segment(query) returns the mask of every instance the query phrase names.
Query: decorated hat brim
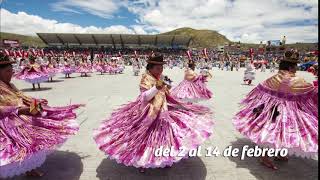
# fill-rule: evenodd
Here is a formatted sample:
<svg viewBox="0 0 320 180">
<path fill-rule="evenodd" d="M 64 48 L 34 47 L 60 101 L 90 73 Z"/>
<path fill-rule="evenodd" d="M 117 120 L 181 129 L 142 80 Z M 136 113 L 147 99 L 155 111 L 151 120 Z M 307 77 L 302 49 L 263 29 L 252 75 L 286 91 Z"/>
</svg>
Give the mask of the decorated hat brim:
<svg viewBox="0 0 320 180">
<path fill-rule="evenodd" d="M 14 64 L 17 62 L 14 61 L 0 61 L 0 65 Z"/>
<path fill-rule="evenodd" d="M 296 59 L 290 59 L 284 58 L 286 59 L 280 60 L 282 61 L 294 63 L 298 63 L 299 61 Z"/>
<path fill-rule="evenodd" d="M 160 65 L 166 64 L 166 62 L 162 61 L 161 62 L 157 61 L 147 60 L 147 63 L 151 64 Z"/>
</svg>

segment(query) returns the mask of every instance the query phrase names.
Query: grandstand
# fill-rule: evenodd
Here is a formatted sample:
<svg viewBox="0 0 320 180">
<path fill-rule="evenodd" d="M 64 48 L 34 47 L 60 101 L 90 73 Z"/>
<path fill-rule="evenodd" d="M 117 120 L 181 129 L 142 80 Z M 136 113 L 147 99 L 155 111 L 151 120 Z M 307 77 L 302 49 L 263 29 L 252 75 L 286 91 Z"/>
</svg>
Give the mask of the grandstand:
<svg viewBox="0 0 320 180">
<path fill-rule="evenodd" d="M 183 49 L 187 49 L 191 43 L 193 39 L 189 36 L 179 35 L 144 35 L 122 34 L 86 34 L 64 33 L 36 33 L 42 41 L 50 47 L 83 47 L 87 48 L 92 47 L 103 47 L 107 48 L 109 47 L 117 49 L 130 48 L 164 48 Z"/>
</svg>

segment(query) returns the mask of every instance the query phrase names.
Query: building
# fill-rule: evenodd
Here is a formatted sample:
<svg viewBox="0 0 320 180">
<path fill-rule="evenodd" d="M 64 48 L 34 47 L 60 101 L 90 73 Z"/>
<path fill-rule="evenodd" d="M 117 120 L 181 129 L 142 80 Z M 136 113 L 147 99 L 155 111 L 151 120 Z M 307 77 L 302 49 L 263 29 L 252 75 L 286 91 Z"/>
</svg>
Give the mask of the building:
<svg viewBox="0 0 320 180">
<path fill-rule="evenodd" d="M 112 48 L 116 49 L 131 48 L 172 48 L 187 49 L 192 42 L 192 38 L 188 36 L 178 35 L 145 35 L 123 34 L 86 34 L 64 33 L 36 33 L 42 41 L 50 47 L 68 47 L 101 48 Z"/>
</svg>

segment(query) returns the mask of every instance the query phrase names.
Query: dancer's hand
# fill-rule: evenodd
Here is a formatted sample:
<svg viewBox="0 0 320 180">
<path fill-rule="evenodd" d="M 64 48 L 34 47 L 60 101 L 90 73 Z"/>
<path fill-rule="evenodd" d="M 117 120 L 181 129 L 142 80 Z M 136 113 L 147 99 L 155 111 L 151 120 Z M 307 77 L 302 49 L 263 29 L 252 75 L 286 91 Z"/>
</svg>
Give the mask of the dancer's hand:
<svg viewBox="0 0 320 180">
<path fill-rule="evenodd" d="M 46 105 L 48 104 L 48 101 L 45 99 L 40 99 L 40 103 Z"/>
<path fill-rule="evenodd" d="M 18 115 L 23 115 L 32 116 L 32 114 L 30 112 L 30 107 L 27 107 L 26 106 L 18 108 Z"/>
<path fill-rule="evenodd" d="M 160 90 L 164 87 L 164 85 L 163 81 L 159 80 L 158 82 L 157 80 L 156 87 L 159 91 Z"/>
</svg>

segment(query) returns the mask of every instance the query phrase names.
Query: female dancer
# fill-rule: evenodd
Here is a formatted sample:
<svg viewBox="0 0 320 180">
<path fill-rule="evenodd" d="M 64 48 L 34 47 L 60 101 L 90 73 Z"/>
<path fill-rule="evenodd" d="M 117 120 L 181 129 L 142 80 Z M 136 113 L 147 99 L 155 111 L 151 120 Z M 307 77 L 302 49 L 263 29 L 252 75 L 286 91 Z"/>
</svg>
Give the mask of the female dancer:
<svg viewBox="0 0 320 180">
<path fill-rule="evenodd" d="M 133 60 L 132 64 L 133 68 L 134 76 L 138 76 L 140 72 L 140 63 L 138 58 L 136 58 L 134 59 Z"/>
<path fill-rule="evenodd" d="M 45 67 L 45 69 L 47 72 L 49 76 L 49 81 L 53 82 L 53 78 L 59 71 L 52 62 L 52 61 L 51 57 L 48 57 L 48 63 Z"/>
<path fill-rule="evenodd" d="M 169 92 L 169 86 L 164 83 L 162 74 L 164 61 L 162 56 L 158 55 L 151 57 L 148 61 L 146 73 L 142 75 L 140 86 L 141 93 L 135 101 L 124 106 L 112 113 L 111 117 L 104 121 L 98 129 L 94 131 L 94 139 L 98 145 L 99 149 L 107 154 L 109 158 L 114 159 L 119 163 L 122 163 L 127 166 L 133 166 L 140 169 L 140 172 L 144 172 L 144 168 L 157 168 L 169 166 L 187 156 L 186 153 L 203 143 L 212 133 L 213 122 L 210 116 L 210 111 L 206 108 L 201 106 L 179 102 L 172 97 Z M 155 151 L 159 148 L 172 148 L 172 156 L 155 156 Z M 183 148 L 185 152 L 181 156 L 177 155 L 178 151 Z"/>
<path fill-rule="evenodd" d="M 64 107 L 50 107 L 45 99 L 35 99 L 25 95 L 20 91 L 10 82 L 13 74 L 12 62 L 7 57 L 0 54 L 0 179 L 7 178 L 26 173 L 29 176 L 34 176 L 38 177 L 43 175 L 43 173 L 35 169 L 39 167 L 45 162 L 46 156 L 55 150 L 59 146 L 63 144 L 67 140 L 69 136 L 75 134 L 78 130 L 79 126 L 75 120 L 76 116 L 74 110 L 80 107 L 82 105 L 72 105 Z"/>
<path fill-rule="evenodd" d="M 85 61 L 88 61 L 84 58 L 82 58 L 79 66 L 77 70 L 78 73 L 80 73 L 80 76 L 83 77 L 88 77 L 88 73 L 92 73 L 92 70 L 90 64 L 89 66 L 87 62 Z"/>
<path fill-rule="evenodd" d="M 17 79 L 24 80 L 27 82 L 32 84 L 33 88 L 34 91 L 35 89 L 35 84 L 39 85 L 38 86 L 38 89 L 40 89 L 40 83 L 47 81 L 49 77 L 48 73 L 46 72 L 44 68 L 35 62 L 35 57 L 31 56 L 29 58 L 29 64 L 25 67 L 18 73 L 15 76 Z"/>
<path fill-rule="evenodd" d="M 211 98 L 212 96 L 212 92 L 207 88 L 205 83 L 207 80 L 208 76 L 211 77 L 210 72 L 209 74 L 206 70 L 207 73 L 202 75 L 197 75 L 194 70 L 195 70 L 195 65 L 193 61 L 189 61 L 189 66 L 186 70 L 184 79 L 179 85 L 172 89 L 171 94 L 172 96 L 180 99 L 184 101 L 193 102 L 197 102 L 201 100 L 207 100 Z"/>
<path fill-rule="evenodd" d="M 233 124 L 238 131 L 255 143 L 263 147 L 267 146 L 273 148 L 284 148 L 288 149 L 289 154 L 294 154 L 298 156 L 311 157 L 318 154 L 318 92 L 316 87 L 295 75 L 299 56 L 296 52 L 287 51 L 284 58 L 280 63 L 278 73 L 265 81 L 252 90 L 242 102 L 243 108 L 236 115 L 233 120 Z M 273 169 L 278 169 L 268 157 L 268 155 L 260 158 L 262 164 Z M 277 160 L 288 160 L 287 157 L 276 157 Z"/>
<path fill-rule="evenodd" d="M 249 61 L 250 60 L 247 60 L 246 65 L 246 70 L 244 72 L 244 80 L 243 78 L 244 83 L 248 84 L 246 85 L 251 85 L 252 82 L 255 78 L 255 74 L 253 66 Z"/>
<path fill-rule="evenodd" d="M 103 59 L 99 59 L 97 64 L 95 66 L 96 71 L 101 73 L 101 75 L 106 72 L 106 64 L 104 60 Z"/>
<path fill-rule="evenodd" d="M 76 71 L 74 69 L 69 62 L 69 61 L 66 57 L 64 60 L 64 65 L 62 71 L 65 75 L 65 78 L 70 78 L 70 75 Z"/>
</svg>

